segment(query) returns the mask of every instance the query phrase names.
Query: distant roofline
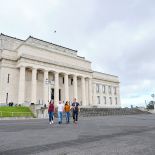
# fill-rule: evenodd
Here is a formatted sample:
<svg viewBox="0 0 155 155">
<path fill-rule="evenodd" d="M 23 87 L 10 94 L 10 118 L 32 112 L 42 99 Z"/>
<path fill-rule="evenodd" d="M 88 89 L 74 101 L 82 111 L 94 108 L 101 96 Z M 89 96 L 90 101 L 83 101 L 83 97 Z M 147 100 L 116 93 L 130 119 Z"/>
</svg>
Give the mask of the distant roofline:
<svg viewBox="0 0 155 155">
<path fill-rule="evenodd" d="M 113 76 L 119 78 L 118 76 L 114 75 L 101 72 L 97 71 L 93 71 L 95 74 L 95 72 L 98 73 L 108 75 Z"/>
<path fill-rule="evenodd" d="M 68 48 L 57 44 L 55 44 L 51 42 L 46 41 L 38 38 L 36 38 L 30 35 L 27 39 L 23 40 L 18 38 L 7 35 L 6 35 L 2 33 L 0 35 L 4 36 L 18 40 L 23 41 L 25 41 L 29 39 L 30 38 L 32 38 L 46 43 L 51 44 L 55 46 L 56 46 L 69 50 L 73 51 L 77 53 L 79 51 L 72 49 Z"/>
<path fill-rule="evenodd" d="M 55 46 L 56 46 L 66 49 L 73 51 L 77 53 L 79 51 L 72 49 L 68 48 L 57 44 L 55 44 L 51 42 L 46 41 L 38 38 L 32 37 L 34 36 L 30 36 L 25 40 L 28 40 L 30 38 L 38 40 L 46 43 L 51 44 Z"/>
<path fill-rule="evenodd" d="M 7 35 L 6 35 L 2 33 L 0 35 L 8 37 L 14 39 L 22 41 L 26 41 L 15 37 L 14 37 Z"/>
</svg>

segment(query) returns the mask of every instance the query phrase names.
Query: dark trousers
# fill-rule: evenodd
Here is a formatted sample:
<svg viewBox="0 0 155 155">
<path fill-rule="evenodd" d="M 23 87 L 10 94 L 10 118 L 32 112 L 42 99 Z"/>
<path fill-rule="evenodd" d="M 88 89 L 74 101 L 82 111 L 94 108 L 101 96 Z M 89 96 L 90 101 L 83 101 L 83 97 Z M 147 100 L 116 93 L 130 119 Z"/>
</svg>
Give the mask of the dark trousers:
<svg viewBox="0 0 155 155">
<path fill-rule="evenodd" d="M 53 112 L 49 112 L 49 121 L 50 123 L 52 119 L 53 122 L 53 117 L 54 113 Z"/>
<path fill-rule="evenodd" d="M 78 121 L 78 111 L 73 111 L 73 119 L 74 121 Z"/>
</svg>

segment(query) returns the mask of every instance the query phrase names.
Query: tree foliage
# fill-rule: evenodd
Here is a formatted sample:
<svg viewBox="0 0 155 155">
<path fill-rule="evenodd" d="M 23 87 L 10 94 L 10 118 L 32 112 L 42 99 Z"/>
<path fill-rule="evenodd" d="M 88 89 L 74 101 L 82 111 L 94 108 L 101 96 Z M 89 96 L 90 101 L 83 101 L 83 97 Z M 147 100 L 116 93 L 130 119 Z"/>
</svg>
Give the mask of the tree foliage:
<svg viewBox="0 0 155 155">
<path fill-rule="evenodd" d="M 154 107 L 155 101 L 150 101 L 148 105 L 147 104 L 147 109 L 154 109 Z"/>
</svg>

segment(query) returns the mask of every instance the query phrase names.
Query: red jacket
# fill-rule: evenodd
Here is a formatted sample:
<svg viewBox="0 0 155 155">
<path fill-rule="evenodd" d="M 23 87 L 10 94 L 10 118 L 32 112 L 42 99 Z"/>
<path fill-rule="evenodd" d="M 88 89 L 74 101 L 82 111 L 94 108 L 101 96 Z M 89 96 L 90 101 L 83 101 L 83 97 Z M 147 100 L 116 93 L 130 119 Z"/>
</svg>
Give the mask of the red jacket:
<svg viewBox="0 0 155 155">
<path fill-rule="evenodd" d="M 54 112 L 54 104 L 50 104 L 48 110 L 48 112 Z"/>
</svg>

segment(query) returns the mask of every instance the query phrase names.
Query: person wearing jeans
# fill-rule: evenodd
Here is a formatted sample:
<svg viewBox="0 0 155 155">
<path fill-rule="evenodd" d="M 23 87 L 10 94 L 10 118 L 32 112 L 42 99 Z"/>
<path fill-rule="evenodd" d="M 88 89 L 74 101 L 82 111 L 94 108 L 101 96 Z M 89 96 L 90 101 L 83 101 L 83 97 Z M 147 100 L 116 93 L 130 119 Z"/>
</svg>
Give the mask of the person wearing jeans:
<svg viewBox="0 0 155 155">
<path fill-rule="evenodd" d="M 70 106 L 68 101 L 67 100 L 64 108 L 64 110 L 66 114 L 66 123 L 69 123 L 70 119 Z"/>
<path fill-rule="evenodd" d="M 51 101 L 50 100 L 48 110 L 49 118 L 49 122 L 50 124 L 53 123 L 54 115 L 54 103 L 55 102 Z"/>
<path fill-rule="evenodd" d="M 77 123 L 78 119 L 78 114 L 80 110 L 79 105 L 80 104 L 76 101 L 76 97 L 75 99 L 74 97 L 72 105 L 73 115 L 73 119 L 74 123 Z"/>
<path fill-rule="evenodd" d="M 59 101 L 58 108 L 58 123 L 61 124 L 62 124 L 63 115 L 64 107 L 64 106 L 61 101 Z"/>
</svg>

